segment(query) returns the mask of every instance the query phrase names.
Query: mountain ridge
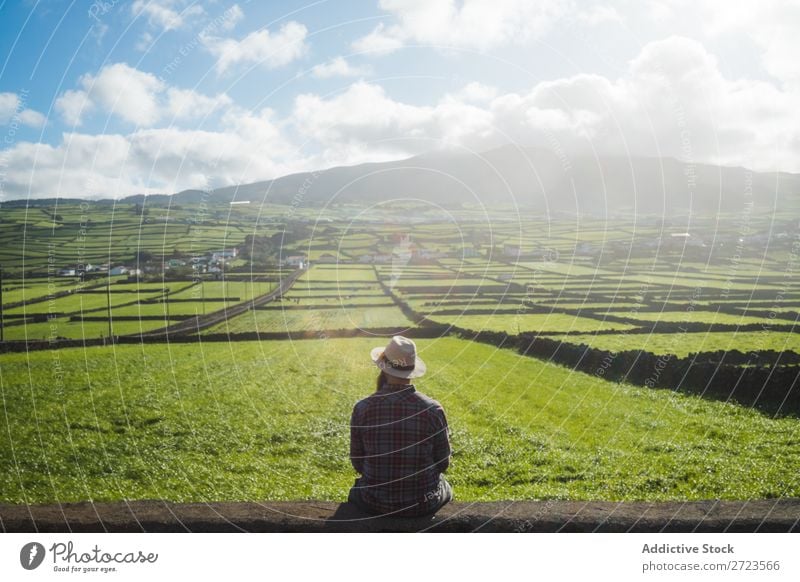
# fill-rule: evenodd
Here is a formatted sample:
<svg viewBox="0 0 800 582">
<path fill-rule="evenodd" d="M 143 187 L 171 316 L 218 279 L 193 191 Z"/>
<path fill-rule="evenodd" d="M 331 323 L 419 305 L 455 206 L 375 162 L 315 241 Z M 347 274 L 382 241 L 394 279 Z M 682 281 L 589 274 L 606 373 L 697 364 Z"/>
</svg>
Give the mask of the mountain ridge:
<svg viewBox="0 0 800 582">
<path fill-rule="evenodd" d="M 119 199 L 118 203 L 138 203 L 156 206 L 236 202 L 289 204 L 308 206 L 342 203 L 387 204 L 394 200 L 413 200 L 441 207 L 459 207 L 465 204 L 527 208 L 559 212 L 600 214 L 619 211 L 666 214 L 697 212 L 743 211 L 751 202 L 754 208 L 776 210 L 795 208 L 800 197 L 800 175 L 783 172 L 757 172 L 746 168 L 684 162 L 675 158 L 606 156 L 568 156 L 544 149 L 508 145 L 481 153 L 461 152 L 435 152 L 387 162 L 372 162 L 290 174 L 273 179 L 203 191 L 191 189 L 172 194 L 138 194 Z M 32 206 L 54 204 L 55 198 L 26 201 Z M 26 200 L 2 202 L 9 206 L 18 206 Z M 115 200 L 105 199 L 87 202 L 110 204 Z"/>
</svg>

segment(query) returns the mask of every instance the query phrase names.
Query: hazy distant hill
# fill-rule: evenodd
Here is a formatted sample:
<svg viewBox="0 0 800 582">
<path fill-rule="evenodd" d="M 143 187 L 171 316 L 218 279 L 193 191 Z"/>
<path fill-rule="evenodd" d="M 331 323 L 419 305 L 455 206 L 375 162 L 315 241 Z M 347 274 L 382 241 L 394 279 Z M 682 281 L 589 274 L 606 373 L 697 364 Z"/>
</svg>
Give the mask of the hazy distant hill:
<svg viewBox="0 0 800 582">
<path fill-rule="evenodd" d="M 670 158 L 577 157 L 561 158 L 546 150 L 517 148 L 508 146 L 480 154 L 429 154 L 398 161 L 332 168 L 315 173 L 300 173 L 268 181 L 215 190 L 212 197 L 217 200 L 239 200 L 262 201 L 307 206 L 332 202 L 360 202 L 373 203 L 399 198 L 415 198 L 445 206 L 479 202 L 488 206 L 517 204 L 521 207 L 553 211 L 607 213 L 634 208 L 641 213 L 719 212 L 742 212 L 748 199 L 758 208 L 785 210 L 797 207 L 800 200 L 800 175 L 783 173 L 755 173 L 745 169 L 685 164 Z M 197 199 L 198 192 L 177 194 L 179 200 L 188 202 Z"/>
<path fill-rule="evenodd" d="M 434 153 L 391 162 L 365 164 L 290 175 L 272 180 L 214 190 L 210 193 L 189 190 L 173 195 L 172 203 L 186 205 L 208 202 L 250 201 L 255 204 L 263 201 L 304 207 L 343 202 L 373 204 L 394 199 L 418 199 L 446 207 L 474 204 L 513 206 L 551 212 L 588 212 L 602 215 L 635 209 L 640 213 L 656 214 L 742 212 L 750 200 L 758 210 L 784 210 L 800 209 L 800 174 L 758 173 L 741 168 L 686 164 L 670 158 L 559 156 L 548 150 L 507 146 L 479 154 L 461 153 Z M 161 205 L 170 202 L 167 195 L 147 196 L 147 205 Z M 126 197 L 125 202 L 143 202 L 144 196 Z"/>
</svg>

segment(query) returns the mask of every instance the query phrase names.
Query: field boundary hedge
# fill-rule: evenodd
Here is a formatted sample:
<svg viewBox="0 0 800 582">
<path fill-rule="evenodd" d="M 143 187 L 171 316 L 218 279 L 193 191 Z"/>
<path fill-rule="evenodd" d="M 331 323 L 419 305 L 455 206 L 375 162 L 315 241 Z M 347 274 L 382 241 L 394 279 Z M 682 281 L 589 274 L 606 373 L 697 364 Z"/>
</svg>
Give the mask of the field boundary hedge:
<svg viewBox="0 0 800 582">
<path fill-rule="evenodd" d="M 613 352 L 599 349 L 583 344 L 572 344 L 531 333 L 512 335 L 502 332 L 470 330 L 450 325 L 447 329 L 462 338 L 499 347 L 515 349 L 519 354 L 555 363 L 609 380 L 653 388 L 669 389 L 717 400 L 732 401 L 776 415 L 800 414 L 800 364 L 800 354 L 770 351 L 746 354 L 737 350 L 732 352 L 712 352 L 679 358 L 673 354 L 657 354 L 641 350 Z M 429 328 L 431 323 L 381 282 L 381 286 L 411 320 Z M 677 332 L 687 331 L 685 323 L 670 327 Z M 748 326 L 733 326 L 739 331 Z M 764 327 L 759 324 L 755 327 L 760 331 Z M 772 330 L 786 326 L 771 326 Z M 638 333 L 650 333 L 647 329 Z"/>
<path fill-rule="evenodd" d="M 680 358 L 673 354 L 657 354 L 641 350 L 632 350 L 616 352 L 594 348 L 584 344 L 571 344 L 533 334 L 510 335 L 500 332 L 457 330 L 459 337 L 500 347 L 516 349 L 520 354 L 552 362 L 611 381 L 628 383 L 639 386 L 673 390 L 717 400 L 732 401 L 776 415 L 797 415 L 800 411 L 800 355 L 793 352 L 777 352 L 773 350 L 745 353 L 738 351 L 696 353 Z"/>
</svg>

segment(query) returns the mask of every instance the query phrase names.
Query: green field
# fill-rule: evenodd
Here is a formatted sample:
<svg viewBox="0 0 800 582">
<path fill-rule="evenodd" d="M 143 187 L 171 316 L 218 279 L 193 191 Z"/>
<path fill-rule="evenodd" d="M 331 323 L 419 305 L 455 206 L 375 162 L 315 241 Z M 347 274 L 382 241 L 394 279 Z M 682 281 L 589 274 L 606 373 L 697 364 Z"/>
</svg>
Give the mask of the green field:
<svg viewBox="0 0 800 582">
<path fill-rule="evenodd" d="M 206 330 L 204 334 L 213 333 L 264 332 L 305 331 L 322 332 L 328 330 L 361 329 L 388 327 L 407 328 L 413 325 L 396 306 L 389 304 L 384 307 L 371 307 L 367 309 L 349 308 L 277 309 L 250 311 Z"/>
<path fill-rule="evenodd" d="M 183 501 L 313 499 L 343 500 L 354 476 L 348 462 L 348 421 L 353 402 L 371 392 L 375 375 L 367 351 L 385 338 L 197 345 L 143 346 L 78 349 L 3 356 L 0 375 L 8 438 L 0 440 L 0 502 L 23 503 L 88 500 L 159 499 Z M 800 496 L 800 444 L 797 419 L 773 419 L 743 407 L 673 393 L 615 384 L 503 350 L 455 339 L 418 341 L 431 373 L 416 385 L 445 404 L 452 431 L 454 455 L 450 478 L 460 501 L 531 499 L 687 500 L 712 498 L 733 499 L 792 497 Z"/>
<path fill-rule="evenodd" d="M 557 313 L 547 314 L 531 314 L 523 313 L 519 314 L 454 315 L 433 315 L 428 318 L 434 322 L 452 325 L 476 331 L 486 330 L 491 331 L 500 331 L 513 334 L 536 331 L 545 332 L 594 331 L 601 329 L 615 329 L 619 330 L 632 329 L 633 325 L 614 322 L 605 322 L 601 320 Z"/>
<path fill-rule="evenodd" d="M 790 276 L 797 262 L 789 235 L 796 217 L 752 216 L 751 232 L 770 235 L 767 243 L 740 246 L 737 218 L 692 216 L 693 229 L 715 233 L 714 242 L 688 250 L 672 244 L 660 217 L 574 220 L 493 208 L 487 224 L 484 208 L 452 208 L 446 222 L 431 219 L 425 208 L 400 207 L 391 215 L 346 204 L 316 208 L 211 204 L 201 221 L 195 207 L 151 207 L 146 217 L 131 204 L 87 206 L 62 203 L 55 207 L 2 207 L 0 237 L 5 341 L 96 338 L 109 335 L 105 279 L 54 276 L 59 269 L 89 263 L 142 268 L 141 280 L 113 277 L 111 297 L 112 335 L 135 335 L 201 316 L 201 337 L 160 344 L 131 344 L 36 351 L 37 345 L 13 346 L 22 353 L 0 353 L 0 375 L 5 437 L 0 440 L 0 502 L 25 502 L 134 499 L 225 500 L 344 499 L 354 476 L 347 459 L 349 414 L 355 401 L 372 391 L 376 372 L 367 351 L 387 341 L 375 328 L 402 332 L 432 323 L 514 335 L 528 331 L 567 343 L 614 351 L 641 350 L 682 357 L 695 352 L 773 350 L 800 353 L 800 334 L 789 328 L 800 306 L 800 292 Z M 491 345 L 448 337 L 417 340 L 430 371 L 418 386 L 442 402 L 450 418 L 454 456 L 449 474 L 459 500 L 669 500 L 774 498 L 800 495 L 800 424 L 794 407 L 774 419 L 768 409 L 617 383 L 551 362 L 527 357 Z M 296 268 L 281 261 L 290 255 L 306 255 L 311 262 L 283 296 L 223 321 L 225 309 L 269 293 Z M 756 325 L 765 331 L 681 332 L 681 325 Z M 212 251 L 234 249 L 237 258 L 213 264 Z M 229 335 L 256 332 L 280 338 L 256 342 Z M 633 333 L 657 322 L 673 333 Z M 361 339 L 330 339 L 360 331 Z M 520 246 L 526 254 L 518 257 L 506 245 Z M 47 314 L 62 314 L 49 321 L 33 321 Z M 94 284 L 97 292 L 76 292 Z M 410 220 L 416 210 L 427 219 Z M 195 335 L 195 328 L 172 333 Z"/>
<path fill-rule="evenodd" d="M 606 311 L 609 315 L 644 321 L 688 323 L 726 324 L 731 325 L 764 324 L 770 322 L 767 318 L 752 317 L 712 311 L 703 311 L 694 309 L 683 311 L 640 311 L 636 312 L 626 311 Z"/>
<path fill-rule="evenodd" d="M 800 334 L 788 332 L 766 331 L 753 332 L 743 331 L 741 332 L 697 332 L 675 333 L 621 334 L 550 336 L 550 338 L 574 344 L 585 344 L 599 349 L 611 351 L 644 350 L 659 354 L 673 354 L 679 357 L 684 357 L 691 353 L 737 350 L 744 352 L 768 350 L 800 352 Z"/>
<path fill-rule="evenodd" d="M 87 339 L 105 337 L 109 335 L 108 325 L 107 321 L 71 321 L 67 318 L 57 318 L 47 322 L 37 323 L 27 323 L 22 325 L 8 326 L 5 330 L 5 340 L 45 340 L 60 337 L 71 339 Z M 116 335 L 136 334 L 164 327 L 169 323 L 175 323 L 179 320 L 168 320 L 164 318 L 155 320 L 127 321 L 113 320 L 112 333 Z"/>
</svg>

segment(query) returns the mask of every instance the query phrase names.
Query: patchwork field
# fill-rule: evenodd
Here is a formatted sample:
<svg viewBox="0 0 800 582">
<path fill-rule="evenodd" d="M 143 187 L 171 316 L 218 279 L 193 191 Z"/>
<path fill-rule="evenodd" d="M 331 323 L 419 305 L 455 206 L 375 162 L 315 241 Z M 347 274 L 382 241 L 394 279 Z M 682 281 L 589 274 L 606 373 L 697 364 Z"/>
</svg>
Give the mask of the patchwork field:
<svg viewBox="0 0 800 582">
<path fill-rule="evenodd" d="M 632 500 L 768 499 L 800 496 L 800 404 L 797 392 L 800 292 L 792 282 L 795 265 L 788 235 L 767 248 L 748 246 L 732 261 L 733 222 L 717 239 L 728 244 L 687 249 L 658 243 L 664 225 L 584 220 L 580 229 L 571 221 L 513 217 L 498 209 L 490 229 L 473 210 L 454 211 L 454 221 L 407 222 L 408 209 L 391 219 L 345 206 L 320 209 L 213 207 L 202 224 L 190 209 L 151 209 L 148 221 L 129 207 L 76 209 L 66 206 L 59 212 L 10 208 L 0 225 L 4 349 L 21 353 L 0 353 L 0 380 L 6 439 L 0 440 L 0 501 L 16 503 L 167 498 L 174 501 L 343 499 L 354 476 L 347 457 L 349 413 L 354 402 L 372 391 L 376 374 L 367 352 L 396 332 L 414 336 L 430 371 L 417 385 L 443 403 L 451 423 L 454 454 L 450 478 L 461 501 L 560 499 L 625 501 Z M 666 379 L 674 361 L 694 353 L 740 351 L 755 357 L 715 369 L 715 355 L 704 355 L 708 377 L 694 375 L 690 386 L 673 374 L 669 389 L 654 389 L 641 374 L 624 375 L 636 358 L 614 360 L 620 370 L 604 369 L 605 352 L 641 351 Z M 138 277 L 82 278 L 53 274 L 80 261 L 141 268 Z M 769 386 L 770 401 L 746 405 L 722 391 L 704 393 L 707 382 L 729 379 L 739 392 Z M 524 333 L 558 348 L 550 355 L 523 356 L 510 348 Z M 788 232 L 792 224 L 753 221 L 753 231 Z M 237 257 L 213 263 L 212 252 L 234 248 Z M 87 341 L 87 348 L 59 347 L 58 338 Z M 91 219 L 91 233 L 81 242 L 75 238 Z M 701 231 L 718 219 L 693 218 Z M 110 327 L 121 343 L 105 346 Z M 154 329 L 163 335 L 159 340 L 139 336 Z M 12 250 L 12 240 L 28 240 L 22 249 Z"/>
<path fill-rule="evenodd" d="M 738 350 L 744 352 L 770 350 L 800 353 L 800 334 L 770 331 L 759 331 L 753 332 L 741 331 L 739 332 L 696 332 L 674 333 L 579 335 L 562 336 L 554 335 L 549 337 L 573 344 L 585 344 L 602 350 L 617 351 L 636 350 L 643 349 L 660 355 L 669 353 L 682 358 L 692 353 Z"/>
<path fill-rule="evenodd" d="M 378 338 L 158 346 L 123 346 L 3 355 L 0 373 L 8 438 L 0 446 L 0 501 L 15 503 L 91 500 L 158 499 L 182 501 L 316 499 L 343 499 L 354 477 L 347 458 L 350 410 L 354 401 L 370 393 L 376 376 L 367 351 L 383 341 Z M 454 451 L 451 479 L 460 501 L 530 499 L 685 500 L 710 498 L 739 499 L 800 496 L 800 442 L 795 419 L 773 419 L 744 407 L 674 393 L 616 384 L 507 351 L 458 339 L 444 338 L 417 342 L 431 372 L 416 386 L 446 404 Z"/>
</svg>

